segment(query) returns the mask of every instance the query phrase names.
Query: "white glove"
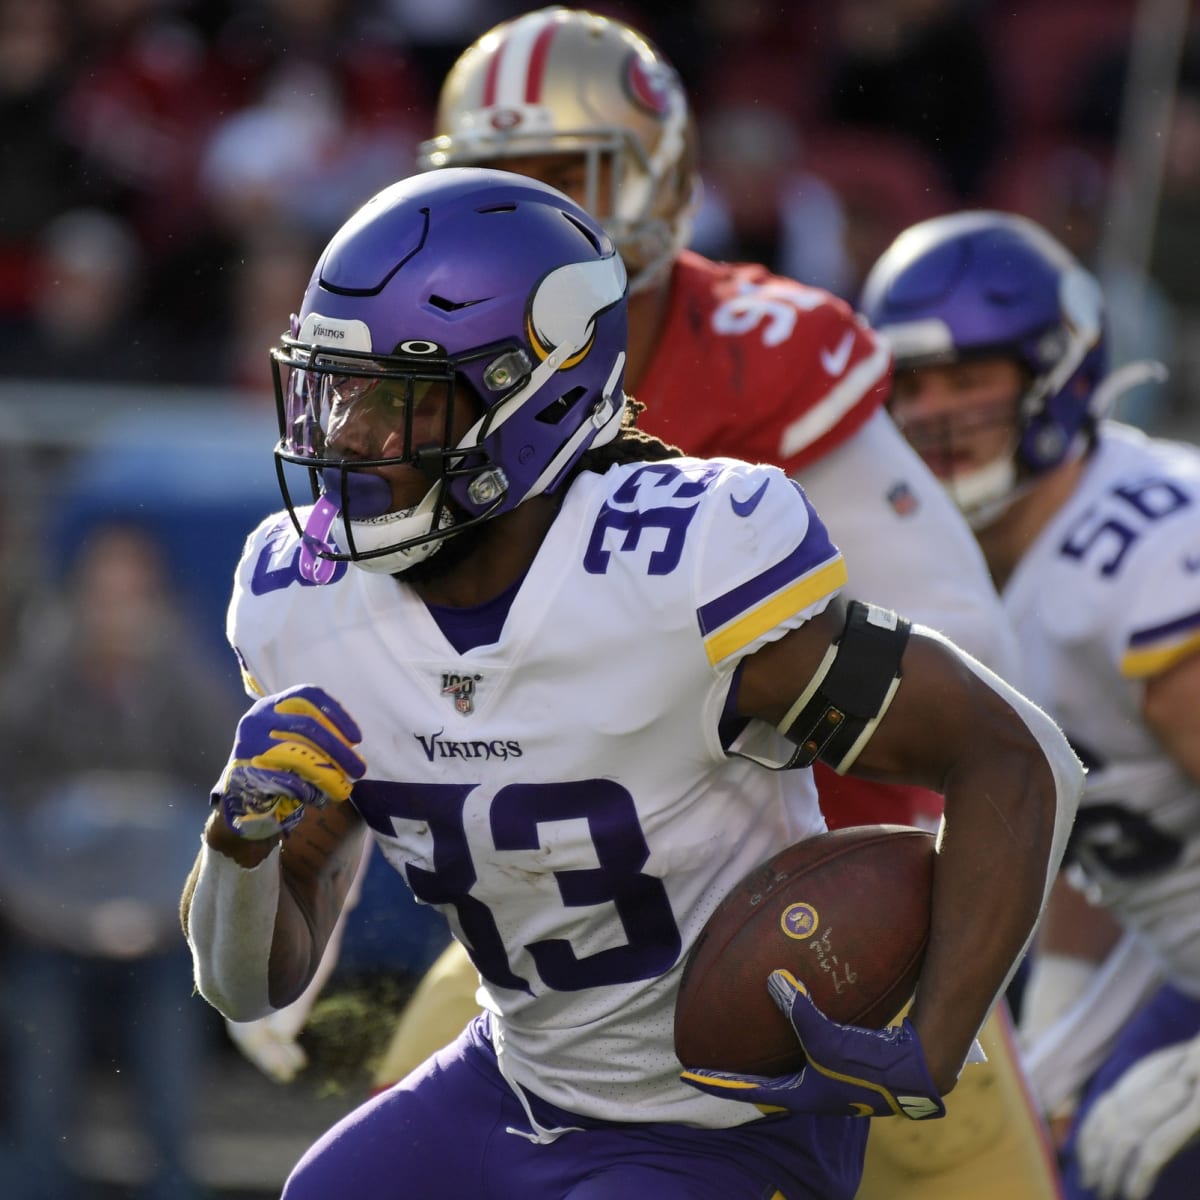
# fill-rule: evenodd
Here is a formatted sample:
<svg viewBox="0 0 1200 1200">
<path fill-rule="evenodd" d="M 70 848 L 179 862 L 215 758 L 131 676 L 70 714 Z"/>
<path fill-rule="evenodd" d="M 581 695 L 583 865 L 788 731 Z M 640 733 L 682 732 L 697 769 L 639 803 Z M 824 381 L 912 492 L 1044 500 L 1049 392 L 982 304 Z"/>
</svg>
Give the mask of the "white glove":
<svg viewBox="0 0 1200 1200">
<path fill-rule="evenodd" d="M 244 1056 L 268 1077 L 280 1083 L 290 1083 L 307 1064 L 307 1055 L 296 1039 L 304 1020 L 298 1023 L 288 1007 L 258 1020 L 242 1023 L 227 1020 L 225 1024 L 230 1037 Z"/>
<path fill-rule="evenodd" d="M 1103 1200 L 1146 1200 L 1161 1170 L 1190 1140 L 1200 1134 L 1200 1037 L 1153 1052 L 1130 1068 L 1092 1107 L 1078 1132 L 1077 1147 L 1083 1185 L 1096 1191 Z"/>
</svg>

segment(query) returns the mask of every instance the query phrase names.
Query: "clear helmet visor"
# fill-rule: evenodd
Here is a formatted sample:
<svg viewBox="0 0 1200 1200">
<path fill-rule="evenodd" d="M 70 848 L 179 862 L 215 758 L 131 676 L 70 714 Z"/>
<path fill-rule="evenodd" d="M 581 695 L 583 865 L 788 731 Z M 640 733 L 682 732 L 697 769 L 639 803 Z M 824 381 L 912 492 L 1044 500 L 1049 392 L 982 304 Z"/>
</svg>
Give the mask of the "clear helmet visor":
<svg viewBox="0 0 1200 1200">
<path fill-rule="evenodd" d="M 371 571 L 394 572 L 428 556 L 439 545 L 438 533 L 455 525 L 448 501 L 448 481 L 462 467 L 463 453 L 455 451 L 455 380 L 450 368 L 405 370 L 364 357 L 347 358 L 287 347 L 274 355 L 281 433 L 276 457 L 283 494 L 303 542 L 301 574 L 317 583 L 331 577 L 334 562 L 347 559 Z M 413 477 L 407 481 L 408 501 L 398 503 L 382 468 L 413 467 Z M 311 501 L 307 515 L 296 510 Z M 306 480 L 297 486 L 297 470 Z"/>
<path fill-rule="evenodd" d="M 353 459 L 360 464 L 416 463 L 420 456 L 447 451 L 454 423 L 453 380 L 449 373 L 435 376 L 367 370 L 357 363 L 354 370 L 337 369 L 342 364 L 328 363 L 315 367 L 290 363 L 279 361 L 283 413 L 281 450 L 296 460 L 331 465 Z"/>
</svg>

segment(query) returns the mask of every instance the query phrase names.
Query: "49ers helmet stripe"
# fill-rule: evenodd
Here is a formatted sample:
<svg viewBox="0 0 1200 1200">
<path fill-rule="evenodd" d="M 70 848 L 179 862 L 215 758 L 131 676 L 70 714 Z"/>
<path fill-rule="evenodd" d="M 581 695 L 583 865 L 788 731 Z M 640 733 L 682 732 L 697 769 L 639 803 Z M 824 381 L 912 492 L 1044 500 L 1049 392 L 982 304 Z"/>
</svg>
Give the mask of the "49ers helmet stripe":
<svg viewBox="0 0 1200 1200">
<path fill-rule="evenodd" d="M 661 276 L 690 237 L 691 219 L 699 196 L 694 127 L 685 92 L 675 70 L 643 36 L 621 22 L 582 10 L 550 6 L 501 23 L 466 49 L 448 74 L 439 97 L 435 136 L 421 145 L 418 162 L 422 169 L 472 165 L 504 167 L 506 159 L 579 154 L 587 164 L 586 205 L 614 239 L 630 271 L 632 291 Z"/>
<path fill-rule="evenodd" d="M 558 27 L 555 23 L 549 23 L 540 28 L 516 25 L 500 43 L 489 65 L 483 93 L 484 105 L 540 104 L 545 70 L 550 48 Z"/>
</svg>

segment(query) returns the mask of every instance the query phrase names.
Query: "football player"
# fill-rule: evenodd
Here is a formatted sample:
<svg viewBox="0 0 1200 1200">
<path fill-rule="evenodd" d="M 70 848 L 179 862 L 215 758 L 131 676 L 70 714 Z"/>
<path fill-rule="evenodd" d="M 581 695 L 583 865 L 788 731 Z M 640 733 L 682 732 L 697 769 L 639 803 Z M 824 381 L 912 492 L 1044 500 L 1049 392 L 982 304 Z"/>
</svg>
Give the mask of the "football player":
<svg viewBox="0 0 1200 1200">
<path fill-rule="evenodd" d="M 1019 216 L 985 211 L 936 218 L 903 232 L 876 264 L 865 285 L 861 311 L 890 344 L 897 365 L 891 408 L 900 426 L 958 503 L 974 528 L 1023 650 L 1025 687 L 1060 723 L 1090 769 L 1065 877 L 1086 893 L 1063 889 L 1054 906 L 1074 902 L 1069 917 L 1047 921 L 1030 980 L 1030 1070 L 1042 1100 L 1051 1110 L 1077 1096 L 1078 1113 L 1062 1152 L 1068 1197 L 1180 1198 L 1195 1195 L 1200 1145 L 1170 1158 L 1196 1123 L 1197 1085 L 1190 1045 L 1138 1069 L 1132 1063 L 1200 1032 L 1200 536 L 1200 453 L 1187 444 L 1153 439 L 1105 416 L 1117 394 L 1144 374 L 1139 364 L 1107 375 L 1103 301 L 1097 281 L 1046 231 Z M 1082 945 L 1098 935 L 1093 915 L 1111 915 L 1124 938 L 1102 972 L 1089 973 Z M 1164 1088 L 1164 1063 L 1182 1066 L 1173 1088 Z"/>
<path fill-rule="evenodd" d="M 725 454 L 778 464 L 801 481 L 820 511 L 833 515 L 834 535 L 847 560 L 852 592 L 887 604 L 943 631 L 1006 678 L 1017 681 L 1018 652 L 970 532 L 934 478 L 896 430 L 883 405 L 891 378 L 888 353 L 841 299 L 751 264 L 717 264 L 685 249 L 700 189 L 695 128 L 686 93 L 670 64 L 642 35 L 621 22 L 579 10 L 553 6 L 504 22 L 464 51 L 441 88 L 436 135 L 420 150 L 423 168 L 486 163 L 536 177 L 564 191 L 601 220 L 631 270 L 628 389 L 645 406 L 641 426 L 696 454 Z M 907 1129 L 902 1143 L 892 1122 L 873 1131 L 863 1197 L 987 1197 L 1047 1200 L 1058 1193 L 1048 1143 L 1012 1051 L 1008 1016 L 1002 1004 L 982 1036 L 990 1065 L 969 1075 L 952 1097 L 948 1121 Z M 418 987 L 375 1074 L 378 1087 L 393 1083 L 460 1028 L 459 1016 L 474 1007 L 475 970 L 454 942 Z M 891 821 L 933 825 L 940 814 L 940 798 L 922 789 L 878 788 L 822 770 L 818 763 L 823 805 L 830 825 Z"/>
<path fill-rule="evenodd" d="M 1024 951 L 1065 847 L 1083 777 L 1079 762 L 1046 714 L 935 631 L 843 594 L 847 567 L 801 488 L 776 467 L 685 456 L 636 429 L 625 393 L 626 269 L 605 229 L 558 191 L 508 172 L 466 168 L 415 176 L 379 193 L 333 236 L 274 360 L 280 431 L 275 457 L 286 509 L 250 534 L 237 573 L 227 629 L 255 701 L 240 721 L 181 907 L 199 991 L 232 1020 L 258 1019 L 294 1001 L 311 982 L 369 836 L 422 900 L 442 910 L 479 971 L 486 1012 L 422 1068 L 348 1116 L 309 1150 L 288 1179 L 285 1200 L 421 1195 L 804 1197 L 849 1200 L 858 1188 L 868 1115 L 915 1121 L 940 1116 L 984 1020 Z M 807 767 L 818 758 L 836 769 L 928 786 L 945 796 L 945 830 L 934 868 L 930 943 L 911 1014 L 883 1032 L 832 1024 L 785 970 L 769 986 L 807 1054 L 806 1068 L 786 1078 L 735 1076 L 676 1061 L 670 1029 L 681 964 L 715 904 L 752 865 L 825 826 Z M 471 680 L 469 704 L 444 693 L 446 672 Z"/>
<path fill-rule="evenodd" d="M 645 407 L 641 427 L 692 454 L 723 454 L 775 464 L 800 479 L 820 510 L 836 515 L 838 544 L 847 558 L 851 590 L 919 616 L 1009 679 L 1019 658 L 971 534 L 930 473 L 897 432 L 884 407 L 891 373 L 887 351 L 844 302 L 828 292 L 771 274 L 761 265 L 716 263 L 686 249 L 701 188 L 696 132 L 685 89 L 671 65 L 643 36 L 619 21 L 576 9 L 551 6 L 502 23 L 464 50 L 441 87 L 434 137 L 420 147 L 420 168 L 486 164 L 534 177 L 568 194 L 596 217 L 613 237 L 630 272 L 628 390 Z"/>
</svg>

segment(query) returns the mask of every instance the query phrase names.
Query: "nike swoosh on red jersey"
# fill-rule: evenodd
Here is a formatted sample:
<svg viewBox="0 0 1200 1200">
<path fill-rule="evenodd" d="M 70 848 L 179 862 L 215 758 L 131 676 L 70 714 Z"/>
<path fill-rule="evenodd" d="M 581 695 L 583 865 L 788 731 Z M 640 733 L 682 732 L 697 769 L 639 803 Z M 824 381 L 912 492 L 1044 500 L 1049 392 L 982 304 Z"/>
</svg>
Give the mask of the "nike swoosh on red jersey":
<svg viewBox="0 0 1200 1200">
<path fill-rule="evenodd" d="M 854 334 L 852 330 L 846 330 L 835 348 L 831 349 L 822 347 L 819 354 L 822 367 L 832 377 L 840 376 L 844 371 L 848 363 L 854 340 Z"/>
<path fill-rule="evenodd" d="M 748 517 L 759 505 L 770 483 L 769 479 L 764 481 L 757 490 L 743 501 L 732 495 L 730 497 L 731 506 L 735 514 L 741 517 Z"/>
</svg>

